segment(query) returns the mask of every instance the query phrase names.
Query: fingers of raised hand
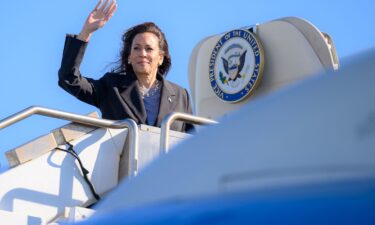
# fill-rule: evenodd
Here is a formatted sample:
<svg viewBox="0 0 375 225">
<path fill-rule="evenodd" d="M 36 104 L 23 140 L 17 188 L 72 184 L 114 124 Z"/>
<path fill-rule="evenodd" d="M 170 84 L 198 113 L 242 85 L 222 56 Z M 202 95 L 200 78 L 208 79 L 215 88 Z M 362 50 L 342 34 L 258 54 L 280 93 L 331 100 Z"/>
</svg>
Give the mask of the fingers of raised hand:
<svg viewBox="0 0 375 225">
<path fill-rule="evenodd" d="M 103 14 L 104 13 L 106 9 L 109 4 L 110 0 L 106 0 L 98 9 L 98 13 Z M 101 1 L 103 0 L 99 0 Z"/>
<path fill-rule="evenodd" d="M 113 15 L 116 9 L 117 9 L 117 5 L 115 0 L 113 0 L 109 6 L 108 6 L 104 12 L 105 17 L 104 20 L 108 21 Z"/>
<path fill-rule="evenodd" d="M 99 0 L 99 1 L 93 11 L 94 12 L 98 11 L 99 8 L 102 3 L 102 0 Z"/>
</svg>

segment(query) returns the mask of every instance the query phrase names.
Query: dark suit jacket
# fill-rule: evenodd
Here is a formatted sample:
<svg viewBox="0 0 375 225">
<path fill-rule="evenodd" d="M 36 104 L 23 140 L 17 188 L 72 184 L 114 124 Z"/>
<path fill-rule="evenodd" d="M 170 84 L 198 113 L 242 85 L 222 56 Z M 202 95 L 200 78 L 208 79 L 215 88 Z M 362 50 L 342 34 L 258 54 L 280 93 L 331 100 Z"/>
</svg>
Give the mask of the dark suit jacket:
<svg viewBox="0 0 375 225">
<path fill-rule="evenodd" d="M 129 72 L 121 74 L 117 73 L 107 73 L 100 79 L 96 80 L 82 76 L 79 69 L 81 63 L 83 58 L 87 43 L 68 35 L 66 38 L 65 43 L 62 60 L 61 67 L 59 71 L 59 86 L 77 98 L 100 109 L 103 118 L 114 120 L 121 120 L 129 117 L 139 124 L 147 124 L 146 121 L 147 116 L 143 100 L 139 91 L 139 84 L 135 75 Z M 160 127 L 162 119 L 170 112 L 178 112 L 191 113 L 191 107 L 187 90 L 166 80 L 159 73 L 157 77 L 162 83 L 161 98 L 158 116 L 155 126 Z M 171 127 L 171 129 L 184 132 L 192 128 L 190 124 L 186 124 L 182 122 L 175 122 Z"/>
</svg>

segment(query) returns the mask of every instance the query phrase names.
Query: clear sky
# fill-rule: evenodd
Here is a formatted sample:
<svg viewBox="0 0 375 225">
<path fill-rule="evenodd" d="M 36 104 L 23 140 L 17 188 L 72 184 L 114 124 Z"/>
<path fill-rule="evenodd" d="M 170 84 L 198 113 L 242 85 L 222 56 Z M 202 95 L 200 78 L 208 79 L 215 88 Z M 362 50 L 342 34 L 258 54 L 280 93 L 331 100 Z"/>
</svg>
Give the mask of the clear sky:
<svg viewBox="0 0 375 225">
<path fill-rule="evenodd" d="M 312 1 L 278 0 L 262 0 L 258 1 L 242 0 L 191 0 L 187 1 L 169 0 L 118 0 L 118 9 L 110 22 L 102 29 L 95 33 L 90 42 L 81 70 L 83 74 L 97 79 L 111 69 L 119 54 L 121 34 L 128 28 L 141 22 L 152 21 L 159 25 L 168 38 L 173 64 L 168 79 L 189 89 L 187 76 L 189 57 L 195 45 L 205 37 L 238 28 L 289 16 L 301 17 L 311 22 L 319 29 L 331 35 L 342 63 L 350 56 L 375 46 L 375 23 L 374 0 L 316 0 Z M 0 17 L 1 24 L 0 47 L 0 97 L 2 104 L 0 110 L 0 120 L 30 106 L 37 105 L 82 114 L 98 110 L 93 107 L 81 102 L 63 91 L 57 84 L 57 72 L 59 68 L 66 33 L 79 33 L 88 14 L 96 4 L 96 0 L 20 0 L 2 2 Z M 0 163 L 4 169 L 7 163 L 2 153 L 25 142 L 48 132 L 54 128 L 63 125 L 65 121 L 38 116 L 34 116 L 18 124 L 0 131 Z"/>
</svg>

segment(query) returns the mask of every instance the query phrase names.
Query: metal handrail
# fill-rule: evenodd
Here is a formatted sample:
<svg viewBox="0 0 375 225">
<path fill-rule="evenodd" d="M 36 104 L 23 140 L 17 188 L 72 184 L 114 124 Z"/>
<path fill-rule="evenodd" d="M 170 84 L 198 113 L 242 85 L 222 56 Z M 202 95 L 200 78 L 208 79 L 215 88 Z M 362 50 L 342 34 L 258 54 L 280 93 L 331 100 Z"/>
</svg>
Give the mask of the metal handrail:
<svg viewBox="0 0 375 225">
<path fill-rule="evenodd" d="M 130 153 L 135 155 L 131 155 L 129 156 L 135 160 L 133 161 L 129 160 L 129 169 L 130 175 L 136 175 L 137 170 L 138 152 L 138 141 L 139 137 L 138 130 L 138 126 L 134 120 L 130 119 L 115 121 L 103 119 L 100 119 L 82 115 L 67 112 L 51 109 L 38 106 L 31 106 L 0 121 L 0 130 L 5 128 L 20 121 L 29 117 L 36 114 L 70 121 L 81 124 L 88 125 L 96 127 L 107 128 L 119 129 L 128 128 L 129 146 Z"/>
<path fill-rule="evenodd" d="M 198 125 L 213 124 L 218 124 L 218 122 L 217 121 L 202 117 L 194 116 L 190 114 L 176 112 L 174 113 L 170 113 L 162 120 L 161 125 L 160 146 L 160 150 L 165 153 L 168 153 L 169 148 L 168 143 L 169 145 L 169 139 L 170 127 L 174 121 L 180 121 Z"/>
</svg>

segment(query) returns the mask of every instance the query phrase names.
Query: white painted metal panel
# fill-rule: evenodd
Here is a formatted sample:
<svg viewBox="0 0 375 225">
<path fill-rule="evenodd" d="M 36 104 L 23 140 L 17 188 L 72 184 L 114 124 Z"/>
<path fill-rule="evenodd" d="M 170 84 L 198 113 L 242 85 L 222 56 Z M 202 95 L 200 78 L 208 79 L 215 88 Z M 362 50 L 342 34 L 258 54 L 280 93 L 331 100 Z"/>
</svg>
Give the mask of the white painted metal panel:
<svg viewBox="0 0 375 225">
<path fill-rule="evenodd" d="M 215 119 L 226 115 L 232 111 L 240 108 L 256 97 L 269 93 L 309 77 L 325 70 L 333 70 L 334 64 L 332 52 L 324 36 L 317 28 L 307 21 L 293 17 L 289 17 L 264 23 L 257 26 L 256 34 L 263 46 L 264 52 L 264 69 L 263 78 L 259 86 L 253 95 L 238 103 L 234 104 L 224 102 L 216 96 L 210 85 L 209 78 L 209 63 L 212 51 L 217 42 L 223 34 L 212 36 L 205 39 L 198 43 L 191 56 L 189 66 L 189 82 L 193 98 L 195 113 L 196 115 Z"/>
</svg>

